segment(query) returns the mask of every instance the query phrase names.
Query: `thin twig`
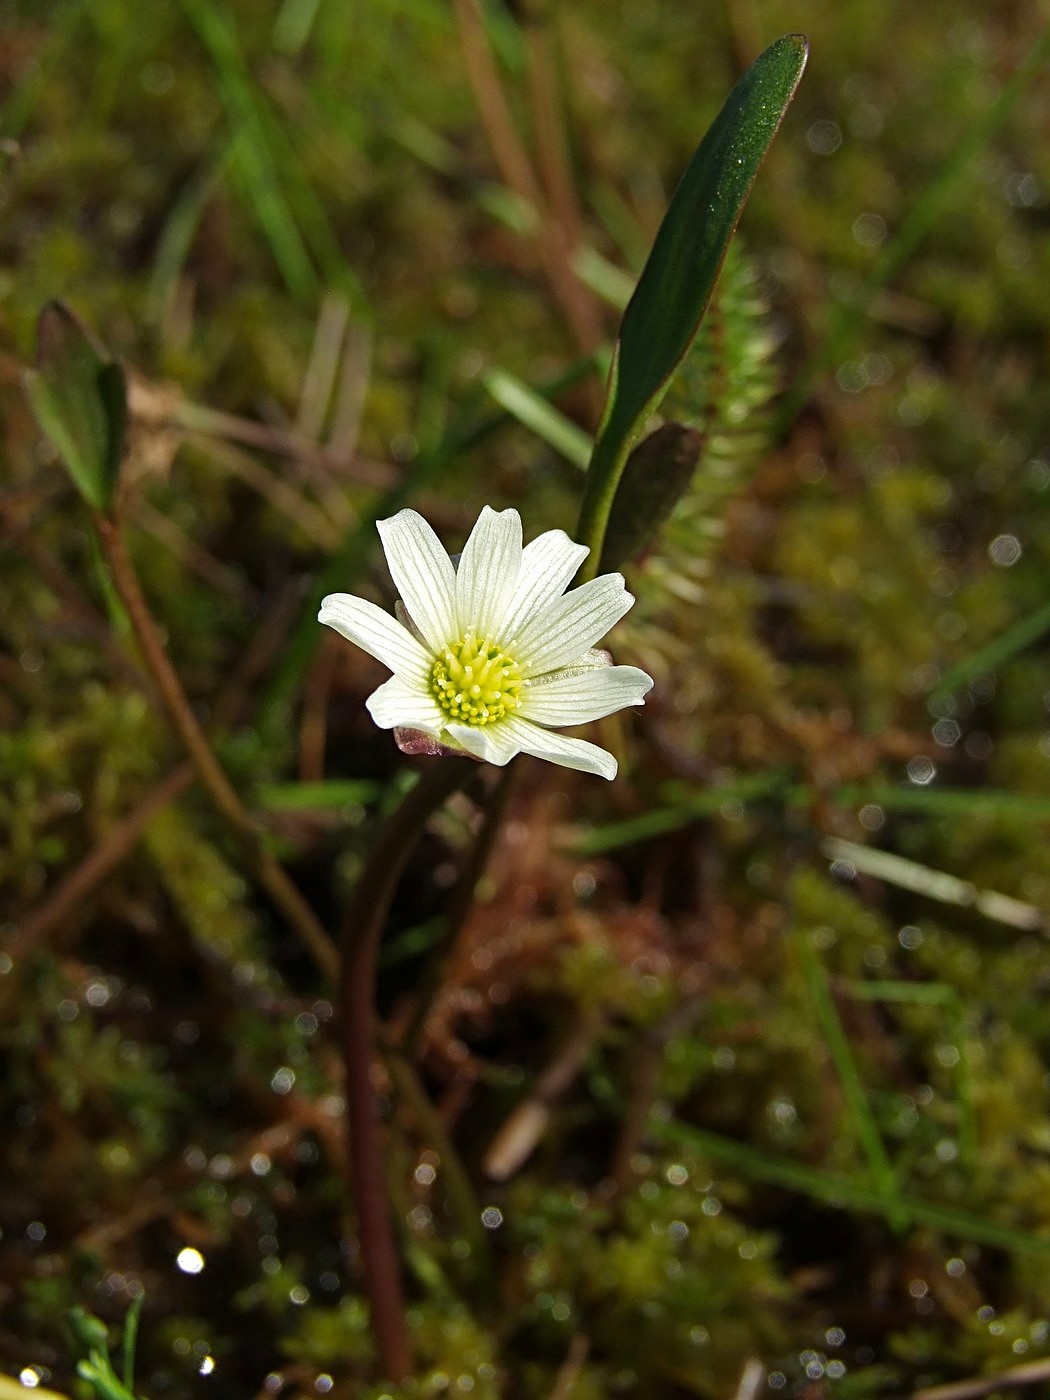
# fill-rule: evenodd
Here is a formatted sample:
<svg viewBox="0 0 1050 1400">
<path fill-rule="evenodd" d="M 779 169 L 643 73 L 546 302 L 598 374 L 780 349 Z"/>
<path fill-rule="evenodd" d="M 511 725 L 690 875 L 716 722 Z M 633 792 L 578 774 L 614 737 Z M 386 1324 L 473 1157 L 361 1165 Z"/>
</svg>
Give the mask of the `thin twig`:
<svg viewBox="0 0 1050 1400">
<path fill-rule="evenodd" d="M 351 478 L 361 485 L 380 490 L 392 490 L 399 480 L 398 470 L 386 464 L 342 451 L 323 448 L 294 431 L 240 417 L 187 402 L 180 402 L 171 408 L 164 421 L 165 425 L 259 449 L 271 455 L 286 457 Z"/>
<path fill-rule="evenodd" d="M 337 954 L 322 925 L 290 878 L 263 845 L 258 828 L 223 771 L 195 715 L 165 649 L 117 523 L 101 517 L 95 522 L 115 587 L 128 614 L 136 639 L 172 726 L 181 741 L 201 783 L 208 792 L 218 813 L 240 840 L 253 875 L 300 938 L 322 972 L 333 980 L 337 974 Z"/>
<path fill-rule="evenodd" d="M 528 1096 L 514 1109 L 497 1133 L 483 1159 L 482 1170 L 492 1180 L 502 1182 L 514 1174 L 532 1154 L 548 1126 L 554 1105 L 574 1082 L 604 1028 L 604 1019 L 599 1011 L 586 1013 L 575 1026 Z"/>
<path fill-rule="evenodd" d="M 413 1372 L 412 1348 L 407 1328 L 398 1256 L 385 1186 L 379 1124 L 370 1074 L 376 1050 L 375 1021 L 376 957 L 392 899 L 409 856 L 431 813 L 466 780 L 474 767 L 469 759 L 441 758 L 432 763 L 377 834 L 345 916 L 341 939 L 340 1002 L 347 1105 L 348 1149 L 350 1183 L 357 1210 L 361 1254 L 371 1311 L 372 1329 L 384 1378 L 400 1384 Z"/>
<path fill-rule="evenodd" d="M 106 836 L 58 885 L 34 912 L 20 924 L 8 950 L 16 962 L 61 924 L 111 872 L 123 862 L 133 849 L 151 818 L 176 799 L 193 779 L 193 768 L 184 763 L 175 769 L 130 813 L 115 825 Z"/>
<path fill-rule="evenodd" d="M 551 11 L 545 0 L 531 0 L 526 7 L 523 26 L 528 54 L 529 93 L 540 175 L 557 224 L 565 240 L 568 258 L 572 259 L 580 243 L 582 222 L 573 179 L 564 119 L 564 105 L 557 78 L 558 64 L 551 32 Z"/>
<path fill-rule="evenodd" d="M 758 1358 L 752 1357 L 745 1362 L 735 1393 L 734 1400 L 756 1400 L 763 1386 L 766 1374 L 764 1365 Z"/>
<path fill-rule="evenodd" d="M 183 532 L 168 515 L 159 510 L 141 496 L 135 503 L 134 516 L 136 524 L 160 542 L 191 572 L 195 573 L 216 592 L 246 602 L 251 599 L 252 589 L 241 574 L 218 559 Z"/>
<path fill-rule="evenodd" d="M 567 231 L 562 229 L 547 204 L 544 193 L 515 126 L 510 106 L 502 87 L 477 0 L 454 0 L 467 74 L 494 159 L 507 186 L 536 213 L 536 247 L 546 278 L 581 350 L 590 355 L 601 341 L 601 329 L 594 302 L 574 271 Z"/>
<path fill-rule="evenodd" d="M 976 1377 L 923 1389 L 912 1394 L 909 1400 L 977 1400 L 999 1389 L 1024 1387 L 1050 1381 L 1050 1358 L 1041 1358 L 990 1376 Z"/>
<path fill-rule="evenodd" d="M 589 1337 L 582 1333 L 577 1333 L 571 1340 L 566 1358 L 558 1372 L 548 1400 L 570 1400 L 576 1382 L 586 1362 L 590 1347 Z"/>
</svg>

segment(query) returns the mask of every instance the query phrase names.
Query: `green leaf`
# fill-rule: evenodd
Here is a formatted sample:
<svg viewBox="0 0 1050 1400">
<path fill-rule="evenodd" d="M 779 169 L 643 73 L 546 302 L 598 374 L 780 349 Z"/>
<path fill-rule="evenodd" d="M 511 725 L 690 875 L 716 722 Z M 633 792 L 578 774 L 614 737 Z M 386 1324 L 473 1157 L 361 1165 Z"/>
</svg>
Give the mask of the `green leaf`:
<svg viewBox="0 0 1050 1400">
<path fill-rule="evenodd" d="M 619 569 L 643 550 L 671 514 L 678 500 L 689 485 L 699 461 L 703 437 L 698 430 L 676 423 L 666 423 L 634 448 L 627 461 L 611 510 L 605 534 L 599 572 L 604 573 Z"/>
<path fill-rule="evenodd" d="M 658 1141 L 693 1150 L 718 1162 L 725 1162 L 741 1174 L 804 1194 L 830 1207 L 880 1215 L 890 1221 L 903 1215 L 916 1227 L 923 1227 L 946 1234 L 1022 1254 L 1050 1256 L 1050 1240 L 1023 1225 L 1015 1225 L 896 1190 L 888 1199 L 863 1177 L 829 1171 L 767 1153 L 719 1134 L 673 1120 L 662 1122 L 653 1117 L 648 1130 Z"/>
<path fill-rule="evenodd" d="M 629 452 L 694 339 L 707 306 L 727 248 L 759 168 L 799 83 L 809 49 L 803 35 L 788 35 L 770 46 L 739 80 L 691 160 L 674 195 L 621 324 L 608 385 L 605 406 L 589 468 L 577 538 L 591 546 L 588 573 L 597 568 L 612 505 Z"/>
<path fill-rule="evenodd" d="M 110 510 L 123 455 L 126 426 L 126 382 L 123 367 L 104 352 L 66 304 L 54 300 L 45 306 L 38 321 L 37 366 L 24 372 L 23 381 L 29 405 L 43 434 L 49 439 L 84 499 L 99 513 Z"/>
<path fill-rule="evenodd" d="M 492 368 L 483 375 L 482 381 L 487 391 L 502 408 L 575 465 L 583 469 L 587 468 L 591 446 L 589 436 L 545 399 L 513 375 L 499 368 Z"/>
</svg>

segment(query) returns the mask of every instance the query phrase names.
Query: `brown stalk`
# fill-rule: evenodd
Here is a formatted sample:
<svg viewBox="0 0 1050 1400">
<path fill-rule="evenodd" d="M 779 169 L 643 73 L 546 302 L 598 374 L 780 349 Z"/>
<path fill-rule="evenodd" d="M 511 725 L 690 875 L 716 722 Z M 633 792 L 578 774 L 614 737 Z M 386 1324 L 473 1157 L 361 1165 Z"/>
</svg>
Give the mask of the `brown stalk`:
<svg viewBox="0 0 1050 1400">
<path fill-rule="evenodd" d="M 375 1341 L 383 1377 L 398 1384 L 409 1378 L 413 1368 L 413 1351 L 407 1327 L 398 1255 L 384 1176 L 381 1136 L 370 1073 L 376 1054 L 375 995 L 377 954 L 390 907 L 406 862 L 431 813 L 466 780 L 474 767 L 469 759 L 443 758 L 431 760 L 418 781 L 382 827 L 370 851 L 344 918 L 341 940 L 340 1002 L 347 1111 L 349 1179 L 357 1210 L 360 1249 Z"/>
<path fill-rule="evenodd" d="M 593 302 L 573 271 L 569 233 L 554 216 L 517 130 L 491 50 L 477 0 L 453 0 L 467 74 L 492 153 L 505 183 L 520 199 L 534 210 L 537 220 L 535 239 L 540 261 L 553 294 L 566 317 L 580 349 L 590 355 L 601 341 L 601 328 Z"/>
<path fill-rule="evenodd" d="M 138 806 L 111 829 L 104 840 L 61 881 L 51 893 L 20 926 L 8 950 L 16 961 L 60 925 L 106 877 L 124 861 L 133 849 L 151 818 L 177 798 L 193 779 L 193 769 L 184 762 L 166 776 Z"/>
<path fill-rule="evenodd" d="M 333 981 L 337 973 L 337 956 L 329 937 L 293 882 L 262 844 L 261 833 L 226 776 L 191 708 L 190 702 L 169 659 L 127 550 L 119 527 L 112 519 L 98 518 L 95 523 L 116 591 L 125 607 L 138 644 L 170 722 L 187 753 L 196 775 L 211 797 L 216 810 L 239 839 L 252 874 L 299 937 L 324 975 Z"/>
<path fill-rule="evenodd" d="M 914 1392 L 909 1400 L 977 1400 L 1001 1389 L 1026 1387 L 1050 1382 L 1050 1358 L 1041 1358 L 992 1375 L 975 1377 L 966 1380 L 939 1385 Z"/>
</svg>

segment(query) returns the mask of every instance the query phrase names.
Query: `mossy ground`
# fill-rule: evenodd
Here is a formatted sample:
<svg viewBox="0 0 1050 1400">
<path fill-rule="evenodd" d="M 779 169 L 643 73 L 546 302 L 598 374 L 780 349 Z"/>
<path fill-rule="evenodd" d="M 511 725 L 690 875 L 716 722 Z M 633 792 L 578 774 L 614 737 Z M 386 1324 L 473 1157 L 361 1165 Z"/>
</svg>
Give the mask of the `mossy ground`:
<svg viewBox="0 0 1050 1400">
<path fill-rule="evenodd" d="M 556 166 L 562 137 L 587 245 L 636 274 L 678 173 L 745 62 L 782 32 L 809 31 L 811 64 L 744 218 L 748 271 L 672 402 L 717 428 L 695 498 L 629 579 L 640 600 L 615 649 L 659 680 L 645 712 L 597 728 L 623 760 L 616 786 L 522 761 L 473 905 L 457 893 L 498 777 L 487 771 L 433 823 L 398 901 L 384 959 L 390 1190 L 401 1218 L 423 1397 L 662 1397 L 761 1394 L 893 1396 L 1050 1357 L 1050 968 L 1043 911 L 1050 907 L 1050 363 L 1050 90 L 1039 6 L 798 1 L 704 7 L 580 0 L 490 12 L 492 50 L 530 150 Z M 344 1200 L 332 992 L 256 889 L 210 804 L 189 780 L 111 594 L 82 508 L 17 392 L 41 305 L 62 296 L 136 377 L 127 502 L 131 547 L 180 676 L 270 842 L 330 927 L 407 763 L 362 710 L 382 668 L 313 624 L 311 601 L 335 559 L 338 588 L 384 596 L 373 519 L 408 501 L 458 549 L 480 503 L 518 506 L 529 534 L 576 520 L 580 474 L 497 408 L 480 383 L 491 366 L 538 386 L 577 364 L 580 346 L 526 213 L 500 180 L 450 7 L 435 2 L 12 0 L 0 25 L 4 218 L 0 227 L 0 381 L 4 385 L 3 582 L 0 659 L 1 932 L 0 1368 L 75 1390 L 66 1310 L 80 1304 L 116 1326 L 144 1288 L 137 1388 L 149 1396 L 377 1395 L 350 1210 Z M 562 1073 L 528 1153 L 513 1116 L 553 1066 Z M 599 385 L 584 375 L 558 399 L 589 432 Z M 617 316 L 589 287 L 579 292 L 606 338 Z M 187 1247 L 205 1259 L 199 1274 L 176 1265 Z"/>
</svg>

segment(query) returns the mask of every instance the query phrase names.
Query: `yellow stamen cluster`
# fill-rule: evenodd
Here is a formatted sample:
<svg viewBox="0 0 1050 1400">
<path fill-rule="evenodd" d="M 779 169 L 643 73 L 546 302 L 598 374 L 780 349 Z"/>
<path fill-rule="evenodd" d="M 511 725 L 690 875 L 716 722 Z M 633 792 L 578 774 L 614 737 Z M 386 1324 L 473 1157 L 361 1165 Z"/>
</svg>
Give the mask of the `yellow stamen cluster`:
<svg viewBox="0 0 1050 1400">
<path fill-rule="evenodd" d="M 523 680 L 519 667 L 500 647 L 486 640 L 479 640 L 471 630 L 456 645 L 449 647 L 435 660 L 431 672 L 431 690 L 438 703 L 451 720 L 480 727 L 498 721 L 520 704 Z"/>
</svg>

